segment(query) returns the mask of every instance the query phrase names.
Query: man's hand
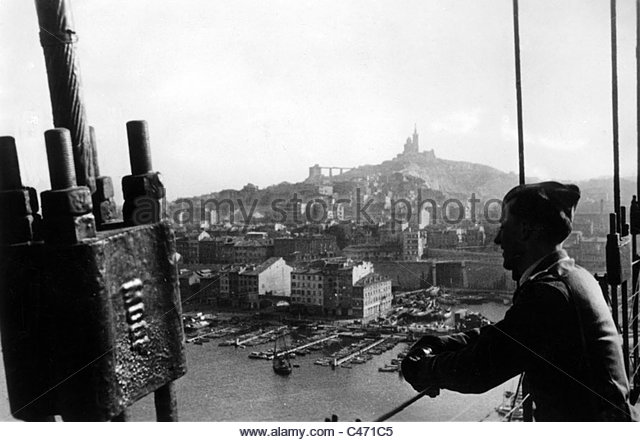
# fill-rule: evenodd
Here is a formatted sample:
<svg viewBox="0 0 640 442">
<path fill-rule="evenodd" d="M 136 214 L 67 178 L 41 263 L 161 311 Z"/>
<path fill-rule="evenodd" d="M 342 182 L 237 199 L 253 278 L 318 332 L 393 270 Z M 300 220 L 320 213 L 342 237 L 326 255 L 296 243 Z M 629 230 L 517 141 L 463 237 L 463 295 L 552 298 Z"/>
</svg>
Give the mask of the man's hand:
<svg viewBox="0 0 640 442">
<path fill-rule="evenodd" d="M 411 385 L 415 390 L 421 392 L 427 389 L 427 394 L 431 397 L 436 397 L 441 390 L 433 383 L 431 370 L 434 357 L 430 348 L 425 348 L 413 347 L 401 363 L 401 371 L 403 376 Z"/>
</svg>

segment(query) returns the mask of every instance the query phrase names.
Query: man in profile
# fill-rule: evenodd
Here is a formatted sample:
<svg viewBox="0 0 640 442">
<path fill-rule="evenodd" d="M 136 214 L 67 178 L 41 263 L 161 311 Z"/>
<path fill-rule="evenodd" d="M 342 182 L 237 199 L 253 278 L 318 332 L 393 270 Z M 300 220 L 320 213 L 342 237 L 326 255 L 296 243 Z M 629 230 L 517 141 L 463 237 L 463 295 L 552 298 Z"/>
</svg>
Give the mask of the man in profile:
<svg viewBox="0 0 640 442">
<path fill-rule="evenodd" d="M 519 185 L 508 192 L 503 201 L 501 225 L 495 241 L 502 249 L 503 265 L 518 283 L 512 306 L 498 323 L 468 332 L 443 337 L 425 336 L 414 345 L 402 364 L 402 372 L 406 380 L 418 391 L 427 390 L 432 397 L 442 388 L 464 393 L 482 393 L 522 373 L 533 403 L 535 421 L 623 421 L 638 420 L 629 400 L 629 386 L 625 371 L 620 339 L 599 285 L 587 271 L 575 264 L 562 247 L 563 242 L 571 232 L 573 215 L 580 196 L 579 187 L 552 182 Z"/>
</svg>

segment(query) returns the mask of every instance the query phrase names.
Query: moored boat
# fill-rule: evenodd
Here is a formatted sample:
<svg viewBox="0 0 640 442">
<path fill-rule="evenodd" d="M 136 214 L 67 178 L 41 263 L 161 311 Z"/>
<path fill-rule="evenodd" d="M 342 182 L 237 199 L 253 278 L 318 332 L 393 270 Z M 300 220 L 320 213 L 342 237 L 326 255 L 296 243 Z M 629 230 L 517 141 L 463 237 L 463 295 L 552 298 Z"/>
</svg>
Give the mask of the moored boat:
<svg viewBox="0 0 640 442">
<path fill-rule="evenodd" d="M 281 354 L 278 353 L 277 348 L 277 337 L 274 342 L 273 359 L 273 369 L 275 373 L 285 376 L 291 374 L 292 370 L 292 365 L 289 359 L 289 354 L 286 350 Z"/>
<path fill-rule="evenodd" d="M 378 370 L 380 372 L 396 372 L 399 370 L 399 366 L 397 365 L 386 365 L 383 367 L 379 367 Z"/>
</svg>

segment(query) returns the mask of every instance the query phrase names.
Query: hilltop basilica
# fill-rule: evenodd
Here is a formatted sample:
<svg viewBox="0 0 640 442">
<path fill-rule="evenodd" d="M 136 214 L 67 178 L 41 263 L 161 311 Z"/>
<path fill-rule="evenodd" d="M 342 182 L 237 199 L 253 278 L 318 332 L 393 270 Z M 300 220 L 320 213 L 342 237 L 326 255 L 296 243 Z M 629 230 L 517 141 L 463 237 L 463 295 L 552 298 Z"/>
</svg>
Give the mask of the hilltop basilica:
<svg viewBox="0 0 640 442">
<path fill-rule="evenodd" d="M 417 124 L 414 128 L 414 132 L 412 136 L 408 137 L 404 145 L 404 151 L 395 158 L 415 157 L 419 155 L 429 159 L 435 159 L 435 154 L 433 150 L 425 151 L 421 153 L 419 149 L 419 135 L 417 132 Z"/>
<path fill-rule="evenodd" d="M 412 137 L 408 137 L 404 145 L 404 149 L 403 153 L 404 155 L 415 154 L 419 154 L 419 136 L 417 132 L 417 124 L 414 128 L 414 132 Z"/>
</svg>

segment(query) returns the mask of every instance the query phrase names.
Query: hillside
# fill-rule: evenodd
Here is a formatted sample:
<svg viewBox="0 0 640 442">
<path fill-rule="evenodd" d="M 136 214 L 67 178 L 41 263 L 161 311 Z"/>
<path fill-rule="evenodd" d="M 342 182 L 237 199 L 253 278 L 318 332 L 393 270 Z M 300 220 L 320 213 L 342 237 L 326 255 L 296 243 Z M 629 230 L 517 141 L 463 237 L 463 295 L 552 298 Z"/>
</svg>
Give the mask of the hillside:
<svg viewBox="0 0 640 442">
<path fill-rule="evenodd" d="M 196 197 L 186 198 L 202 201 L 209 199 L 226 199 L 257 202 L 258 214 L 269 214 L 272 202 L 277 199 L 288 200 L 296 195 L 306 201 L 317 196 L 321 186 L 331 186 L 334 198 L 354 197 L 356 190 L 375 199 L 374 207 L 383 210 L 385 198 L 405 198 L 414 199 L 419 188 L 429 198 L 434 198 L 441 202 L 448 198 L 468 199 L 474 194 L 478 199 L 486 201 L 491 198 L 501 199 L 509 189 L 518 184 L 518 176 L 513 173 L 507 173 L 486 165 L 462 161 L 455 161 L 437 158 L 433 150 L 420 152 L 416 132 L 413 139 L 408 139 L 403 152 L 392 159 L 377 165 L 362 165 L 340 175 L 326 176 L 319 172 L 300 183 L 283 182 L 260 189 L 250 183 L 240 190 L 227 189 Z M 613 187 L 612 178 L 595 178 L 589 180 L 574 182 L 581 188 L 582 196 L 578 211 L 593 213 L 602 210 L 606 213 L 612 211 Z M 622 204 L 628 206 L 632 195 L 636 193 L 634 180 L 621 179 Z M 539 181 L 531 176 L 527 181 L 532 182 Z M 560 178 L 556 178 L 560 181 L 567 181 Z"/>
<path fill-rule="evenodd" d="M 330 178 L 331 182 L 345 181 L 374 176 L 387 177 L 397 173 L 418 178 L 424 182 L 424 187 L 442 192 L 447 196 L 476 194 L 480 199 L 499 198 L 509 189 L 518 184 L 518 176 L 513 173 L 506 173 L 486 165 L 460 161 L 454 161 L 437 158 L 432 150 L 415 154 L 408 154 L 399 155 L 392 160 L 386 161 L 379 165 L 371 165 L 361 166 L 342 175 Z"/>
</svg>

